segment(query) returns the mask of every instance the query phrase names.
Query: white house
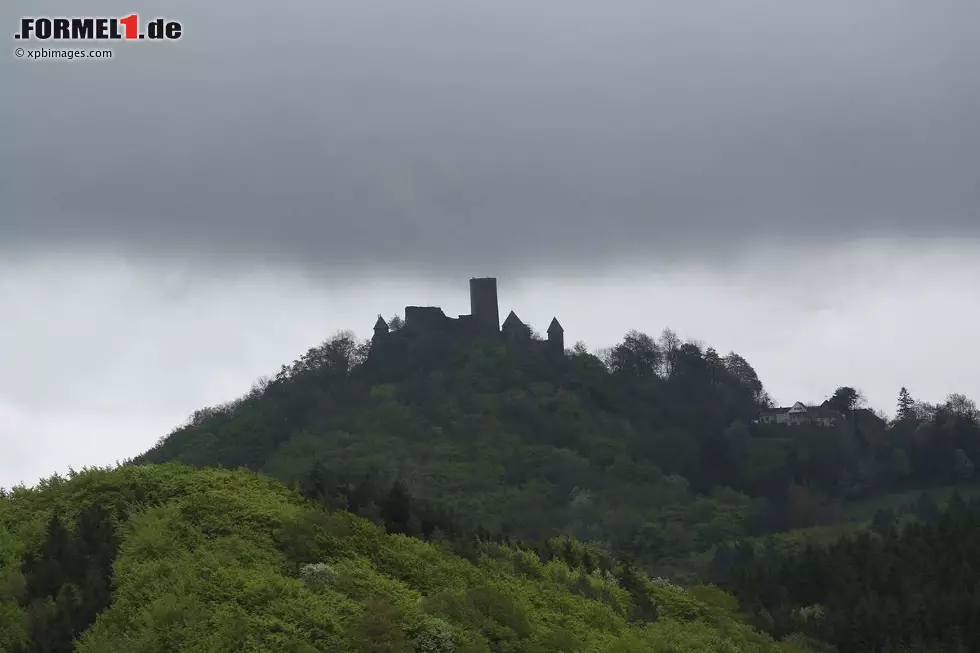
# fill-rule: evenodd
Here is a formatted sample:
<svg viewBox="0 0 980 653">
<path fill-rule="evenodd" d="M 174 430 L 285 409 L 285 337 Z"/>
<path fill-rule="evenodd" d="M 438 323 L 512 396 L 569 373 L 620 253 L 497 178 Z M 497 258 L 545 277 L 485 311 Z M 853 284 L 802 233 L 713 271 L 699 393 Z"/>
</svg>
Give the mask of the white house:
<svg viewBox="0 0 980 653">
<path fill-rule="evenodd" d="M 831 427 L 836 426 L 843 416 L 837 411 L 823 406 L 808 406 L 798 401 L 790 407 L 780 407 L 761 413 L 757 422 L 764 424 L 782 424 L 792 426 L 809 425 L 823 427 Z"/>
</svg>

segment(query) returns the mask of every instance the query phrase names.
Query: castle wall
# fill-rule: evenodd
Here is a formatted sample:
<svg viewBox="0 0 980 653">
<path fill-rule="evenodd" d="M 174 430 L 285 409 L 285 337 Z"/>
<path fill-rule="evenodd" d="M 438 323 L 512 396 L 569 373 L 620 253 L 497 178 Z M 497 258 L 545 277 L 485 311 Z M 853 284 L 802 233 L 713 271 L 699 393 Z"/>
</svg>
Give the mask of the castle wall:
<svg viewBox="0 0 980 653">
<path fill-rule="evenodd" d="M 441 331 L 446 329 L 451 319 L 446 316 L 441 308 L 437 307 L 423 306 L 406 306 L 405 311 L 405 324 L 404 328 L 408 328 L 414 331 Z"/>
</svg>

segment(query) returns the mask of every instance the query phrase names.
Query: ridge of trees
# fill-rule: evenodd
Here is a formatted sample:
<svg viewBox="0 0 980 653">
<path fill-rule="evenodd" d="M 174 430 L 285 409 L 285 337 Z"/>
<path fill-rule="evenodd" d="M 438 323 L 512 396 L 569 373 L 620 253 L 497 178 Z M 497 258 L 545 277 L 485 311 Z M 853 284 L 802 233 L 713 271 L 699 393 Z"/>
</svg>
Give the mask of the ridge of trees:
<svg viewBox="0 0 980 653">
<path fill-rule="evenodd" d="M 592 354 L 579 344 L 557 360 L 540 348 L 490 341 L 404 340 L 400 348 L 375 349 L 344 332 L 313 349 L 233 403 L 196 412 L 187 423 L 134 462 L 180 461 L 194 466 L 247 467 L 293 484 L 307 481 L 315 468 L 339 485 L 355 485 L 371 473 L 389 486 L 397 478 L 417 504 L 431 506 L 432 513 L 449 514 L 465 529 L 483 528 L 528 540 L 567 535 L 594 542 L 619 555 L 631 555 L 645 570 L 693 581 L 705 570 L 701 560 L 720 544 L 737 538 L 846 521 L 850 503 L 887 493 L 974 482 L 974 462 L 980 455 L 980 427 L 975 403 L 958 394 L 937 406 L 913 400 L 906 389 L 899 400 L 907 410 L 890 423 L 866 408 L 858 390 L 843 385 L 825 403 L 846 415 L 837 428 L 788 427 L 753 423 L 772 403 L 753 367 L 737 353 L 722 355 L 702 343 L 686 342 L 668 329 L 657 339 L 633 330 L 611 349 Z M 383 524 L 378 505 L 344 506 Z"/>
<path fill-rule="evenodd" d="M 919 651 L 980 651 L 980 587 L 977 583 L 977 571 L 980 567 L 980 501 L 966 501 L 956 492 L 943 511 L 924 493 L 915 506 L 915 518 L 903 525 L 896 522 L 895 515 L 886 510 L 878 511 L 871 530 L 848 536 L 828 545 L 785 551 L 771 545 L 758 552 L 742 543 L 728 550 L 726 564 L 718 566 L 720 580 L 734 591 L 744 609 L 754 615 L 754 622 L 774 634 L 800 632 L 835 645 L 841 653 Z"/>
<path fill-rule="evenodd" d="M 214 653 L 234 650 L 375 653 L 548 653 L 555 652 L 640 653 L 669 642 L 672 651 L 737 650 L 747 653 L 809 653 L 792 642 L 778 642 L 746 625 L 729 594 L 708 585 L 685 590 L 646 575 L 629 560 L 613 560 L 586 544 L 565 537 L 543 542 L 538 554 L 522 545 L 477 538 L 465 558 L 454 553 L 449 542 L 426 542 L 384 530 L 343 510 L 328 512 L 271 479 L 245 471 L 197 470 L 171 464 L 86 470 L 67 479 L 56 477 L 34 489 L 16 488 L 0 500 L 0 650 L 16 653 L 125 653 L 178 650 L 188 653 Z M 387 512 L 397 523 L 400 508 L 396 505 Z"/>
<path fill-rule="evenodd" d="M 867 408 L 858 389 L 842 385 L 823 404 L 845 416 L 836 427 L 761 425 L 754 418 L 773 403 L 751 365 L 735 352 L 723 355 L 699 342 L 683 342 L 668 329 L 657 339 L 633 330 L 611 349 L 592 354 L 579 344 L 558 359 L 543 349 L 493 341 L 404 340 L 380 350 L 344 332 L 315 348 L 232 403 L 198 411 L 185 424 L 125 467 L 174 461 L 197 467 L 247 468 L 282 480 L 328 511 L 358 514 L 394 537 L 416 538 L 473 564 L 498 557 L 519 566 L 561 563 L 578 576 L 571 593 L 592 599 L 604 596 L 590 578 L 608 576 L 629 599 L 628 624 L 656 623 L 664 610 L 650 593 L 651 574 L 693 587 L 734 614 L 733 600 L 704 587 L 709 580 L 733 590 L 752 620 L 796 651 L 851 650 L 945 651 L 974 645 L 976 633 L 962 624 L 974 617 L 972 589 L 960 587 L 947 612 L 921 609 L 919 597 L 936 597 L 928 574 L 901 588 L 895 568 L 943 555 L 964 574 L 972 573 L 974 560 L 944 547 L 972 546 L 973 511 L 954 500 L 947 515 L 923 493 L 913 512 L 922 526 L 906 526 L 909 517 L 881 509 L 864 529 L 849 512 L 854 504 L 890 493 L 976 483 L 974 462 L 980 454 L 980 414 L 970 398 L 953 394 L 938 406 L 915 400 L 905 387 L 898 392 L 896 418 L 888 421 Z M 0 595 L 0 638 L 5 617 L 23 625 L 27 634 L 13 653 L 69 650 L 109 607 L 119 549 L 117 525 L 129 518 L 116 502 L 93 503 L 63 513 L 53 509 L 36 528 L 44 533 L 25 549 Z M 851 523 L 859 534 L 827 549 L 759 551 L 748 543 L 786 530 Z M 350 632 L 367 642 L 392 637 L 408 647 L 414 635 L 396 628 L 374 631 L 374 620 L 401 624 L 405 614 L 382 598 L 364 603 L 364 620 Z M 844 582 L 832 590 L 794 585 L 785 574 L 846 575 L 862 569 L 867 551 L 879 552 L 891 565 L 871 582 Z M 275 536 L 297 564 L 319 564 L 315 552 L 327 543 L 298 526 Z M 3 503 L 28 491 L 0 492 L 0 562 L 5 555 Z M 463 601 L 472 606 L 511 600 L 480 590 Z M 921 630 L 892 630 L 896 620 L 916 618 Z M 334 572 L 316 567 L 310 582 Z M 936 567 L 933 576 L 943 580 L 952 571 Z M 943 523 L 942 536 L 929 533 Z"/>
</svg>

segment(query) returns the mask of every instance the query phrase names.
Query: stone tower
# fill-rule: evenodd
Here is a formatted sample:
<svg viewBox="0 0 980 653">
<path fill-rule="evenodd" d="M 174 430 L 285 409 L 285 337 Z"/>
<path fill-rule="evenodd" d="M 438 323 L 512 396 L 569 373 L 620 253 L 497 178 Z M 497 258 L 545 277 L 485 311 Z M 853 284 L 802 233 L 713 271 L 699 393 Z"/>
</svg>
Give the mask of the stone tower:
<svg viewBox="0 0 980 653">
<path fill-rule="evenodd" d="M 564 332 L 563 328 L 555 316 L 548 327 L 547 334 L 549 348 L 555 353 L 562 355 L 564 354 Z"/>
<path fill-rule="evenodd" d="M 471 314 L 477 330 L 482 335 L 498 334 L 500 330 L 497 293 L 497 279 L 492 278 L 470 278 L 470 289 Z"/>
<path fill-rule="evenodd" d="M 374 332 L 373 341 L 377 341 L 383 338 L 389 334 L 390 330 L 389 326 L 380 314 L 379 315 L 373 329 Z"/>
<path fill-rule="evenodd" d="M 501 327 L 501 332 L 508 340 L 530 340 L 531 336 L 530 328 L 522 322 L 514 312 L 512 310 L 505 319 Z"/>
</svg>

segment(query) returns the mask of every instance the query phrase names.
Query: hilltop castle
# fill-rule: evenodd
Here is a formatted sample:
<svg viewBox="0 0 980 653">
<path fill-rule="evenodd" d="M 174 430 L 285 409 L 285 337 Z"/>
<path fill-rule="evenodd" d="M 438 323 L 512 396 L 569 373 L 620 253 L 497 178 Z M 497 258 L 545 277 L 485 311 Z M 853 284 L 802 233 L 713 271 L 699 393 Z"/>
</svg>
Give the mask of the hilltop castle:
<svg viewBox="0 0 980 653">
<path fill-rule="evenodd" d="M 513 342 L 532 341 L 530 328 L 511 310 L 501 325 L 499 318 L 496 278 L 470 278 L 470 314 L 452 318 L 446 315 L 439 306 L 405 306 L 404 323 L 396 332 L 408 336 L 453 336 L 466 338 L 497 337 Z M 547 330 L 547 345 L 550 351 L 564 355 L 564 331 L 557 318 L 553 318 Z M 394 334 L 389 324 L 379 315 L 374 327 L 373 343 L 384 341 Z"/>
</svg>

